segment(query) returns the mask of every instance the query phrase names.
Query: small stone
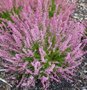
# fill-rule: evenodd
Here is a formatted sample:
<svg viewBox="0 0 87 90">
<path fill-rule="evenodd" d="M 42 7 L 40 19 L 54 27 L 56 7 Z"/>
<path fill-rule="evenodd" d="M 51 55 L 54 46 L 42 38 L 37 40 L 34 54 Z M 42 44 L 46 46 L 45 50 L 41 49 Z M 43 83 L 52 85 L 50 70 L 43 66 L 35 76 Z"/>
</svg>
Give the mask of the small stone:
<svg viewBox="0 0 87 90">
<path fill-rule="evenodd" d="M 86 87 L 82 87 L 82 90 L 87 90 L 87 88 Z"/>
</svg>

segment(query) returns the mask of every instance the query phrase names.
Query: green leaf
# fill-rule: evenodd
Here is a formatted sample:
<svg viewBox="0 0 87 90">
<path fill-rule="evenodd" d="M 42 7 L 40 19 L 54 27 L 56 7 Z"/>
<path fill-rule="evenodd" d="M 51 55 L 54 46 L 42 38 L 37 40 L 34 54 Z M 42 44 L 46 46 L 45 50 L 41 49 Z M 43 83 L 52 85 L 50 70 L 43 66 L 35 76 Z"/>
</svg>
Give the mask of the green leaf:
<svg viewBox="0 0 87 90">
<path fill-rule="evenodd" d="M 62 66 L 62 63 L 58 63 L 57 66 L 60 67 Z"/>
<path fill-rule="evenodd" d="M 49 66 L 49 61 L 47 59 L 47 62 L 43 64 L 42 69 L 43 70 L 47 69 Z"/>
<path fill-rule="evenodd" d="M 12 12 L 13 12 L 18 15 L 19 15 L 21 10 L 22 10 L 22 7 L 17 7 L 19 8 L 14 7 L 11 11 L 5 11 L 0 13 L 0 17 L 13 22 L 12 17 L 11 19 Z M 2 22 L 1 20 L 0 23 Z"/>
<path fill-rule="evenodd" d="M 35 42 L 32 47 L 32 50 L 35 51 L 36 49 L 36 52 L 39 48 L 39 46 L 38 42 Z"/>
<path fill-rule="evenodd" d="M 17 80 L 21 80 L 21 79 L 23 75 L 21 74 L 17 74 L 17 77 L 16 75 Z"/>
<path fill-rule="evenodd" d="M 45 59 L 47 59 L 49 63 L 50 62 L 58 62 L 59 63 L 58 66 L 62 66 L 63 62 L 64 64 L 65 56 L 67 55 L 60 53 L 59 49 L 56 49 L 54 52 L 52 51 L 45 56 Z"/>
<path fill-rule="evenodd" d="M 33 67 L 30 63 L 28 66 L 28 70 L 29 68 L 33 73 L 34 71 L 34 65 Z"/>
<path fill-rule="evenodd" d="M 1 13 L 0 12 L 0 17 L 8 20 L 12 21 L 12 20 L 10 16 L 10 12 L 6 11 Z"/>
<path fill-rule="evenodd" d="M 34 53 L 34 57 L 39 60 L 40 60 L 39 47 L 39 46 L 38 42 L 35 42 L 32 47 L 32 49 Z"/>
<path fill-rule="evenodd" d="M 10 53 L 13 57 L 14 56 L 17 54 L 15 51 L 10 51 Z"/>
<path fill-rule="evenodd" d="M 35 51 L 34 53 L 34 57 L 39 60 L 40 60 L 40 55 L 38 51 Z"/>
<path fill-rule="evenodd" d="M 39 77 L 39 78 L 43 76 L 47 77 L 47 74 L 45 73 L 44 72 L 45 71 L 40 72 Z"/>
<path fill-rule="evenodd" d="M 69 48 L 66 49 L 65 52 L 70 52 L 71 50 L 70 46 Z"/>
<path fill-rule="evenodd" d="M 56 41 L 56 35 L 54 35 L 52 39 L 52 45 L 54 48 Z"/>
<path fill-rule="evenodd" d="M 17 7 L 19 8 L 14 7 L 13 10 L 15 13 L 15 14 L 19 15 L 21 10 L 22 10 L 22 7 Z"/>
<path fill-rule="evenodd" d="M 52 4 L 49 11 L 49 18 L 53 17 L 56 7 L 55 0 L 52 0 Z"/>
<path fill-rule="evenodd" d="M 23 60 L 30 62 L 34 61 L 33 60 L 33 57 L 25 57 Z"/>
</svg>

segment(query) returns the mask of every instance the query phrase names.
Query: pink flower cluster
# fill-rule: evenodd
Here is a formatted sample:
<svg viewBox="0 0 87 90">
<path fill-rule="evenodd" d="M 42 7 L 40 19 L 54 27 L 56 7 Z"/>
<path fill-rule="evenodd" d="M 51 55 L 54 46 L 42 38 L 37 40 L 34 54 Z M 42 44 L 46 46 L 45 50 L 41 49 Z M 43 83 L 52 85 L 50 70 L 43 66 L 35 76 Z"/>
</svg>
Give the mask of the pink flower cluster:
<svg viewBox="0 0 87 90">
<path fill-rule="evenodd" d="M 11 17 L 13 21 L 14 22 L 2 20 L 4 21 L 0 24 L 0 56 L 3 60 L 2 66 L 6 69 L 6 73 L 8 74 L 7 80 L 13 85 L 17 85 L 17 87 L 28 87 L 35 86 L 35 80 L 40 79 L 44 89 L 45 89 L 49 86 L 50 80 L 55 80 L 56 82 L 60 82 L 61 77 L 69 81 L 72 81 L 72 76 L 74 76 L 75 75 L 76 67 L 81 64 L 81 59 L 79 59 L 84 53 L 82 49 L 83 49 L 81 38 L 84 35 L 85 27 L 83 24 L 72 19 L 70 16 L 73 12 L 75 8 L 75 2 L 73 3 L 67 1 L 69 0 L 55 0 L 53 5 L 55 6 L 52 9 L 52 4 L 51 0 L 25 0 L 23 4 L 19 4 L 22 5 L 22 11 L 20 12 L 20 16 L 19 16 L 15 14 Z M 10 3 L 14 0 L 9 0 Z M 53 13 L 51 9 L 55 11 Z M 6 2 L 7 7 L 8 3 Z M 51 14 L 48 12 L 51 11 Z M 5 2 L 6 0 L 2 1 Z M 10 5 L 12 8 L 11 3 Z M 3 4 L 2 6 L 0 8 L 2 8 Z"/>
<path fill-rule="evenodd" d="M 9 11 L 13 9 L 14 7 L 18 8 L 21 4 L 22 5 L 24 0 L 0 0 L 0 13 L 5 11 Z"/>
</svg>

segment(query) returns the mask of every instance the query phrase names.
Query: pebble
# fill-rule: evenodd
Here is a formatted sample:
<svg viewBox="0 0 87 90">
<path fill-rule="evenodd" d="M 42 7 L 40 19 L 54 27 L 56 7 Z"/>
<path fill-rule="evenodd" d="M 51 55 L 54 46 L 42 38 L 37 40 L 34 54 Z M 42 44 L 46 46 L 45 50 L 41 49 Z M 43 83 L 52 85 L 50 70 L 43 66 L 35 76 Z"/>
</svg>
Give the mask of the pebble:
<svg viewBox="0 0 87 90">
<path fill-rule="evenodd" d="M 85 20 L 87 20 L 87 0 L 78 0 L 77 4 L 77 8 L 73 14 L 73 18 L 74 18 L 80 21 Z"/>
</svg>

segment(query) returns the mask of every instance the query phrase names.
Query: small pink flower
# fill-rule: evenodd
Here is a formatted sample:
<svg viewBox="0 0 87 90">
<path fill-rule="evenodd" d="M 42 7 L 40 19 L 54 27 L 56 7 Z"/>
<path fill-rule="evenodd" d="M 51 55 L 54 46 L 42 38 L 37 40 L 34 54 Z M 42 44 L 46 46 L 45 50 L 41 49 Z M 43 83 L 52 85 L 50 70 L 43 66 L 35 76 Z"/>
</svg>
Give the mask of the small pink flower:
<svg viewBox="0 0 87 90">
<path fill-rule="evenodd" d="M 42 62 L 45 62 L 45 58 L 44 58 L 46 54 L 42 47 L 40 47 L 39 50 L 41 57 Z"/>
</svg>

